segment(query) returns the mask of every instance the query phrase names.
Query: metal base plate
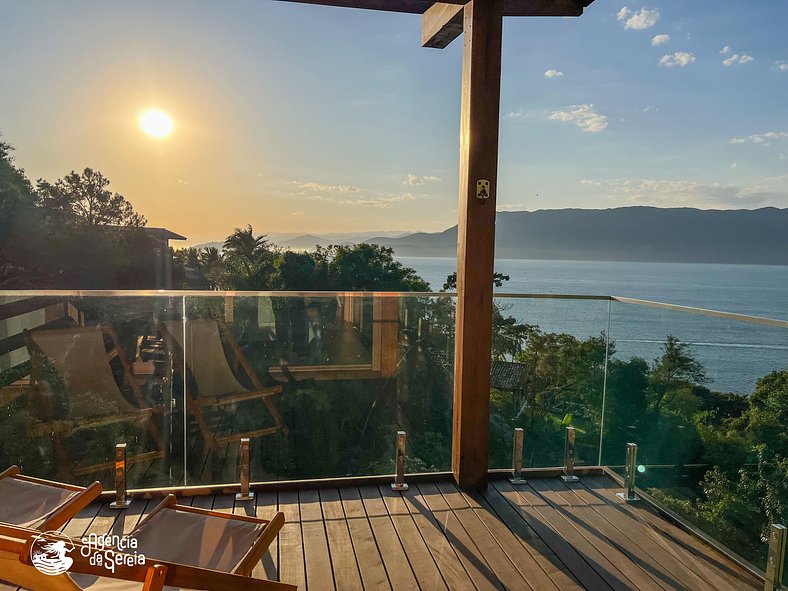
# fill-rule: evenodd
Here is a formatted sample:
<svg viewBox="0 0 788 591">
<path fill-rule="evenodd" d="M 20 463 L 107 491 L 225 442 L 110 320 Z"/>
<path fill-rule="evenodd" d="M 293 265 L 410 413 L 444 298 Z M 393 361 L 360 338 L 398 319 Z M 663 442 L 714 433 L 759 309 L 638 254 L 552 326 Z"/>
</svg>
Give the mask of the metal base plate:
<svg viewBox="0 0 788 591">
<path fill-rule="evenodd" d="M 580 478 L 574 475 L 562 475 L 561 478 L 565 483 L 575 482 L 579 482 Z"/>
<path fill-rule="evenodd" d="M 394 483 L 391 484 L 391 489 L 395 491 L 407 491 L 409 488 L 408 484 L 404 483 L 400 484 Z"/>
<path fill-rule="evenodd" d="M 237 493 L 235 496 L 235 500 L 238 501 L 249 501 L 254 500 L 254 494 L 255 493 L 251 492 L 248 494 Z"/>
<path fill-rule="evenodd" d="M 111 502 L 109 506 L 110 508 L 115 509 L 125 509 L 129 507 L 131 503 L 131 499 L 127 499 L 125 500 L 120 502 L 116 501 Z"/>
<path fill-rule="evenodd" d="M 625 493 L 616 493 L 616 496 L 621 499 L 628 503 L 640 502 L 640 498 L 635 495 L 634 494 L 631 498 Z"/>
<path fill-rule="evenodd" d="M 513 477 L 509 479 L 509 482 L 514 485 L 523 485 L 527 484 L 527 480 L 520 477 Z"/>
</svg>

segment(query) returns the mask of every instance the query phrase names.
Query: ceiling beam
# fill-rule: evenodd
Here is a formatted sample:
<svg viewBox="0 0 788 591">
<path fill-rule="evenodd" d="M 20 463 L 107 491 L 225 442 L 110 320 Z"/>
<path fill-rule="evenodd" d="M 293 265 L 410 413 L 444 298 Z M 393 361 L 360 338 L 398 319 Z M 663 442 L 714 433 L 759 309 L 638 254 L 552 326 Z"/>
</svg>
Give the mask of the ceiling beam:
<svg viewBox="0 0 788 591">
<path fill-rule="evenodd" d="M 504 0 L 504 16 L 581 16 L 584 8 L 591 4 L 592 0 Z M 416 14 L 423 14 L 437 2 L 433 0 L 281 0 L 284 1 L 318 5 L 363 9 Z M 442 0 L 443 4 L 465 5 L 469 0 Z"/>
<path fill-rule="evenodd" d="M 463 32 L 463 13 L 464 7 L 460 5 L 438 2 L 422 14 L 422 47 L 443 49 Z"/>
</svg>

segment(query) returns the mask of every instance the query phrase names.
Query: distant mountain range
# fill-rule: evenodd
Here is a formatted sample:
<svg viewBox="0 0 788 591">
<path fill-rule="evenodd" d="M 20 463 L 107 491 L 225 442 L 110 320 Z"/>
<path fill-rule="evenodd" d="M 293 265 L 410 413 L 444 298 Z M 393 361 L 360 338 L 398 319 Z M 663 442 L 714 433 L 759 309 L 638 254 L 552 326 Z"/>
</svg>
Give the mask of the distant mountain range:
<svg viewBox="0 0 788 591">
<path fill-rule="evenodd" d="M 570 209 L 511 212 L 498 212 L 496 224 L 496 257 L 503 258 L 626 261 L 767 264 L 788 265 L 788 210 L 770 207 L 753 210 L 703 210 L 687 208 L 623 207 L 603 210 Z M 309 249 L 318 244 L 369 242 L 392 247 L 399 257 L 456 257 L 457 230 L 455 226 L 442 232 L 404 234 L 400 233 L 311 235 L 269 235 L 269 239 L 286 248 Z"/>
</svg>

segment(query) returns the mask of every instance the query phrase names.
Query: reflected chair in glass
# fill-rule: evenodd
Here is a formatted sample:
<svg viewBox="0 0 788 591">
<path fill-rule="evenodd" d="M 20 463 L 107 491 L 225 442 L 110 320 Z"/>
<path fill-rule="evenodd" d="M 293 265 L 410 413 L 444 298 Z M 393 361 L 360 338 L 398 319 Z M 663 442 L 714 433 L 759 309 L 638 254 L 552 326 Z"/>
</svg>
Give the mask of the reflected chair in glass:
<svg viewBox="0 0 788 591">
<path fill-rule="evenodd" d="M 52 436 L 56 456 L 62 472 L 75 475 L 87 474 L 114 468 L 114 460 L 109 459 L 99 463 L 69 468 L 72 464 L 68 444 L 79 431 L 83 436 L 86 451 L 90 451 L 91 435 L 86 432 L 123 423 L 129 424 L 137 430 L 146 430 L 156 449 L 129 456 L 128 463 L 163 458 L 164 444 L 155 417 L 164 411 L 162 405 L 148 405 L 134 376 L 130 361 L 120 344 L 120 339 L 113 327 L 105 325 L 61 329 L 24 331 L 24 335 L 31 361 L 30 413 L 31 421 L 27 427 L 31 436 Z M 111 362 L 115 357 L 119 361 L 123 374 L 123 381 L 131 392 L 136 405 L 127 400 L 116 381 Z M 114 447 L 108 446 L 106 450 L 95 450 L 112 458 Z"/>
<path fill-rule="evenodd" d="M 271 397 L 282 392 L 281 385 L 264 387 L 229 328 L 212 319 L 194 319 L 185 321 L 165 321 L 161 323 L 161 332 L 175 359 L 174 368 L 181 376 L 185 384 L 189 384 L 186 404 L 189 411 L 194 417 L 207 447 L 213 451 L 220 445 L 246 438 L 255 438 L 280 432 L 287 435 L 288 429 Z M 218 408 L 260 398 L 275 421 L 274 426 L 243 432 L 234 431 L 230 434 L 219 434 L 209 426 L 204 410 L 211 407 Z M 243 370 L 253 387 L 248 388 L 241 384 L 233 371 L 234 366 Z M 234 358 L 231 365 L 225 352 L 225 342 Z M 184 348 L 184 332 L 189 346 Z M 184 360 L 187 375 L 184 376 Z"/>
</svg>

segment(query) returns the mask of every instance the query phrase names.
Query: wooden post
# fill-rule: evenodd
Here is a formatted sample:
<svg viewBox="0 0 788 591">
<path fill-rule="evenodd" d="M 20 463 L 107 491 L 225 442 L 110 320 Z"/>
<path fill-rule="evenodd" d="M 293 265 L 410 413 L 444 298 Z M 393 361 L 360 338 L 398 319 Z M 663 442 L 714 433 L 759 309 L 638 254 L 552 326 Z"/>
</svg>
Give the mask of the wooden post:
<svg viewBox="0 0 788 591">
<path fill-rule="evenodd" d="M 503 9 L 504 0 L 472 0 L 465 5 L 463 27 L 464 36 L 461 113 L 460 193 L 459 198 L 457 293 L 452 458 L 452 468 L 457 485 L 464 488 L 486 486 L 488 470 L 490 380 L 492 327 L 492 305 L 497 174 Z"/>
</svg>

